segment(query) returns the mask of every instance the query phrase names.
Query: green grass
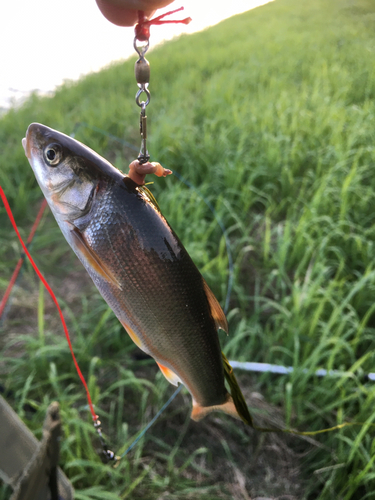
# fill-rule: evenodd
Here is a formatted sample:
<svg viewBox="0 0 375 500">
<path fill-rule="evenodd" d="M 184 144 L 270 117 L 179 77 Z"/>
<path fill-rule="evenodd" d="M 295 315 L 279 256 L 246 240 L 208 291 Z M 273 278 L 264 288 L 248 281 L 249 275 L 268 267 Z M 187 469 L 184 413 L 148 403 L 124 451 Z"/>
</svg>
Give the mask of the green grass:
<svg viewBox="0 0 375 500">
<path fill-rule="evenodd" d="M 244 429 L 228 417 L 215 415 L 198 425 L 187 420 L 190 402 L 187 393 L 181 394 L 118 469 L 101 463 L 96 452 L 98 445 L 85 405 L 84 393 L 78 381 L 56 313 L 29 266 L 25 268 L 1 334 L 0 374 L 10 403 L 40 439 L 43 416 L 50 401 L 59 400 L 64 424 L 61 465 L 76 487 L 77 499 L 221 499 L 244 498 L 243 487 L 251 497 L 288 495 L 309 499 L 366 499 L 375 498 L 374 431 L 375 384 L 366 381 L 362 375 L 375 370 L 375 248 L 375 102 L 375 3 L 371 0 L 279 0 L 226 21 L 209 30 L 170 42 L 150 52 L 152 101 L 149 107 L 149 148 L 153 159 L 182 174 L 212 203 L 227 229 L 234 257 L 235 278 L 229 313 L 230 337 L 220 336 L 227 358 L 290 365 L 296 370 L 289 377 L 241 374 L 240 381 L 258 423 L 289 424 L 301 430 L 317 430 L 347 421 L 363 423 L 305 441 L 295 437 L 263 435 Z M 151 361 L 136 361 L 134 347 L 89 281 L 48 213 L 44 218 L 31 252 L 62 302 L 82 371 L 86 374 L 111 447 L 122 450 L 172 393 Z M 92 126 L 139 147 L 138 122 L 132 59 L 60 88 L 52 99 L 32 96 L 25 104 L 0 118 L 0 176 L 22 234 L 27 236 L 42 197 L 20 143 L 29 122 L 38 121 L 67 133 L 76 130 L 76 136 L 125 171 L 135 152 Z M 175 178 L 156 180 L 152 188 L 162 209 L 221 302 L 225 301 L 228 265 L 224 239 L 214 217 L 202 200 Z M 4 290 L 21 251 L 4 211 L 0 208 L 0 291 Z M 318 367 L 349 372 L 346 377 L 318 379 L 313 374 Z"/>
</svg>

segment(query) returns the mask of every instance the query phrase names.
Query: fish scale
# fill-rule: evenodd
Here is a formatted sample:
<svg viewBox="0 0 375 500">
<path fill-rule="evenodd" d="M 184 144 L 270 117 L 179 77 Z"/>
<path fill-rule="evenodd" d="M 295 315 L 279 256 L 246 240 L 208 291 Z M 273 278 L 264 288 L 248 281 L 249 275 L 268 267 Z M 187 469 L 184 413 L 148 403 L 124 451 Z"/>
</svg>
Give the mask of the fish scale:
<svg viewBox="0 0 375 500">
<path fill-rule="evenodd" d="M 116 271 L 116 277 L 121 286 L 121 290 L 103 280 L 99 289 L 107 302 L 121 321 L 129 324 L 140 340 L 144 350 L 162 364 L 173 370 L 190 390 L 197 402 L 204 406 L 225 402 L 224 379 L 219 342 L 211 343 L 217 339 L 216 326 L 210 312 L 202 284 L 202 277 L 182 245 L 166 221 L 154 206 L 137 192 L 137 187 L 130 179 L 125 184 L 103 183 L 97 193 L 97 210 L 84 232 L 88 242 L 100 259 L 108 259 Z M 150 331 L 154 332 L 152 345 L 149 341 Z M 132 319 L 123 311 L 133 311 Z M 126 267 L 115 264 L 119 262 L 126 262 Z M 171 361 L 179 351 L 178 360 Z M 211 331 L 211 337 L 207 340 L 207 331 Z M 198 392 L 193 389 L 196 384 L 200 387 Z M 142 228 L 137 232 L 133 231 L 136 226 Z M 189 361 L 195 359 L 194 365 Z M 106 223 L 110 218 L 111 224 Z"/>
</svg>

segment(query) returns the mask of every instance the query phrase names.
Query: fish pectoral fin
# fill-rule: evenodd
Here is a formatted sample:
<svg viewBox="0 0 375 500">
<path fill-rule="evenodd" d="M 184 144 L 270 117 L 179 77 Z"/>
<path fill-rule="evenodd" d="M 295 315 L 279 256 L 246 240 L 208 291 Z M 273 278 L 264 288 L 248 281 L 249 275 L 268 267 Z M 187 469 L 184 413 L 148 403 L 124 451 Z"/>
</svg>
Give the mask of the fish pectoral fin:
<svg viewBox="0 0 375 500">
<path fill-rule="evenodd" d="M 202 277 L 203 281 L 203 285 L 206 296 L 208 300 L 212 316 L 215 322 L 217 329 L 222 329 L 228 334 L 229 329 L 226 317 L 217 299 L 213 293 L 204 279 Z"/>
<path fill-rule="evenodd" d="M 181 379 L 170 369 L 167 367 L 157 362 L 159 368 L 165 377 L 168 381 L 170 383 L 173 385 L 177 386 L 179 384 L 177 383 L 182 383 Z"/>
<path fill-rule="evenodd" d="M 121 290 L 122 290 L 121 286 L 116 278 L 112 272 L 105 263 L 104 264 L 96 254 L 90 247 L 81 231 L 72 224 L 70 225 L 72 226 L 71 233 L 73 238 L 75 242 L 76 249 L 83 255 L 86 260 L 95 271 L 97 273 L 103 278 Z"/>
<path fill-rule="evenodd" d="M 191 416 L 192 420 L 199 421 L 212 412 L 216 411 L 220 411 L 225 413 L 233 417 L 241 420 L 241 418 L 237 411 L 233 400 L 230 394 L 228 392 L 226 401 L 220 405 L 215 405 L 206 407 L 200 406 L 197 402 L 193 400 L 193 406 Z"/>
</svg>

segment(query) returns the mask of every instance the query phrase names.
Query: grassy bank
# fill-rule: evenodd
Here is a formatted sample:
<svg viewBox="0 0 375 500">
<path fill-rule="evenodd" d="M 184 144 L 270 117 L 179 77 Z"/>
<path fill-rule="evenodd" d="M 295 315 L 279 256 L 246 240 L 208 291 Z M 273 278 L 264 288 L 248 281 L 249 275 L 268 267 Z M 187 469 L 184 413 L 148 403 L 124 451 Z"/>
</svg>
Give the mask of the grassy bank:
<svg viewBox="0 0 375 500">
<path fill-rule="evenodd" d="M 0 376 L 9 402 L 40 438 L 42 417 L 50 401 L 58 399 L 65 424 L 60 463 L 77 490 L 77 499 L 221 499 L 290 495 L 295 498 L 362 499 L 375 497 L 373 433 L 375 386 L 362 375 L 374 371 L 375 323 L 374 305 L 375 289 L 374 227 L 375 91 L 375 6 L 372 0 L 277 1 L 226 21 L 206 31 L 172 41 L 150 52 L 152 101 L 149 107 L 149 148 L 153 159 L 185 176 L 212 203 L 228 231 L 234 258 L 234 286 L 228 314 L 230 337 L 220 336 L 225 354 L 231 359 L 274 363 L 295 367 L 290 377 L 239 374 L 240 382 L 257 422 L 314 431 L 347 421 L 363 423 L 311 439 L 261 434 L 245 429 L 228 417 L 216 414 L 198 425 L 189 421 L 189 396 L 184 392 L 117 469 L 101 463 L 96 452 L 98 445 L 87 414 L 83 390 L 79 384 L 56 312 L 28 265 L 24 269 L 5 322 L 1 326 Z M 150 361 L 142 359 L 92 285 L 62 237 L 50 213 L 46 214 L 31 252 L 64 306 L 80 365 L 87 376 L 109 441 L 121 451 L 171 394 L 171 389 Z M 20 143 L 28 125 L 34 120 L 71 134 L 124 170 L 136 152 L 112 136 L 139 147 L 138 109 L 134 102 L 133 59 L 60 88 L 53 98 L 31 97 L 23 106 L 0 118 L 0 178 L 23 236 L 28 234 L 42 197 Z M 175 178 L 156 180 L 152 188 L 161 208 L 221 302 L 225 301 L 228 264 L 224 239 L 215 218 L 200 197 Z M 4 291 L 21 251 L 2 207 L 0 211 L 0 293 Z M 348 373 L 336 378 L 316 379 L 316 368 L 337 369 Z"/>
</svg>

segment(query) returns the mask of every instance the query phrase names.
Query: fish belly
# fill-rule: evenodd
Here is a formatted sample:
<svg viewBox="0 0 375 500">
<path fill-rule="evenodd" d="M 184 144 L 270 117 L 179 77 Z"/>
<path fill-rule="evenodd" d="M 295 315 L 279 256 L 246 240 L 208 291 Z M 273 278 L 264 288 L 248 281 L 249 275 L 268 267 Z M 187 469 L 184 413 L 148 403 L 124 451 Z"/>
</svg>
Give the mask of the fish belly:
<svg viewBox="0 0 375 500">
<path fill-rule="evenodd" d="M 197 404 L 203 407 L 222 404 L 227 400 L 219 339 L 203 284 L 203 278 L 183 246 L 165 219 L 152 203 L 132 184 L 101 186 L 97 194 L 96 209 L 82 233 L 88 245 L 113 276 L 119 286 L 106 279 L 84 262 L 86 268 L 100 292 L 136 344 L 145 352 L 153 357 L 156 362 L 174 373 L 188 389 Z"/>
</svg>

